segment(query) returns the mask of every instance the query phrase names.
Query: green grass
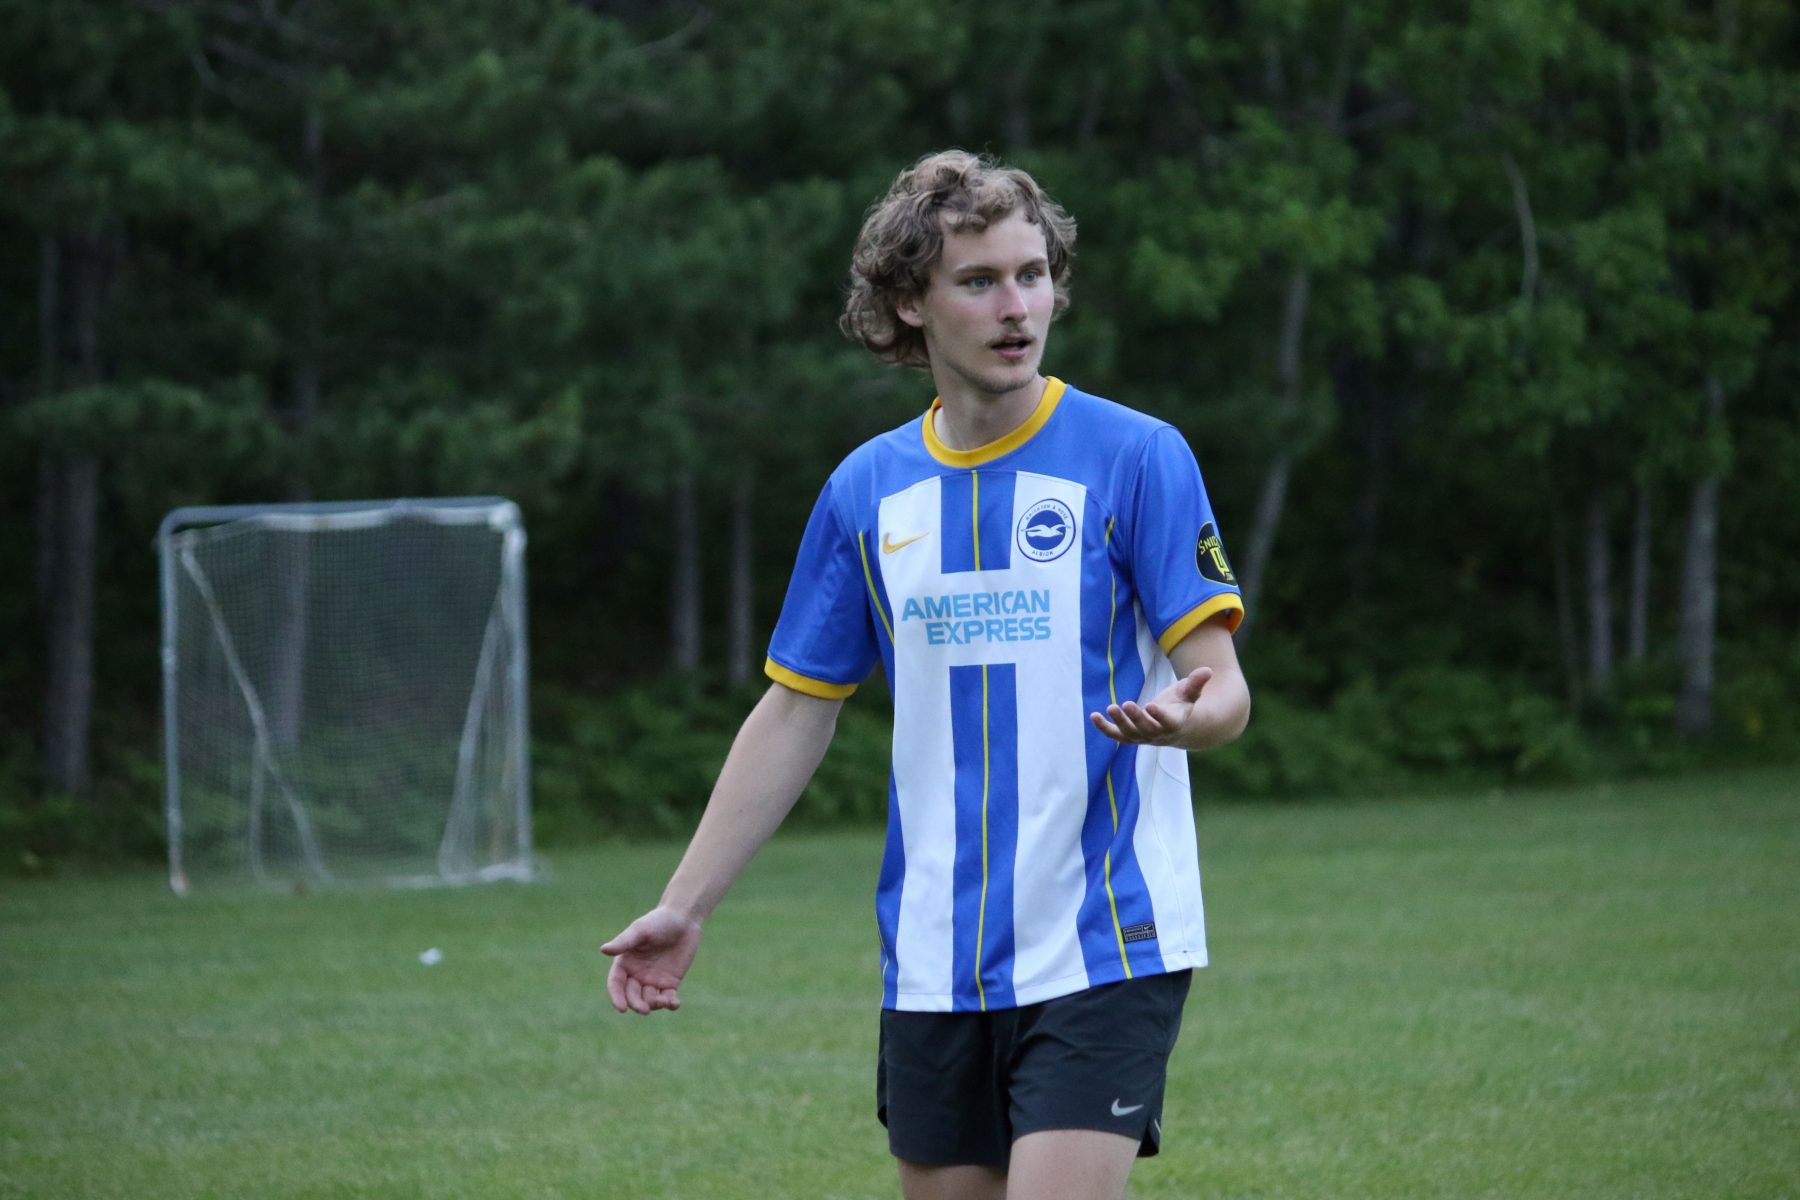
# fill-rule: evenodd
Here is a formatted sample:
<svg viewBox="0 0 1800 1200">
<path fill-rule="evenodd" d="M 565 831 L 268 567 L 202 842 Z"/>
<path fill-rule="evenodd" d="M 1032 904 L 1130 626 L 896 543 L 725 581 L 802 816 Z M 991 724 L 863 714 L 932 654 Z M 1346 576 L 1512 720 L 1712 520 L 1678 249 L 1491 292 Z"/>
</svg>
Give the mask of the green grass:
<svg viewBox="0 0 1800 1200">
<path fill-rule="evenodd" d="M 893 1197 L 898 1191 L 871 1103 L 878 982 L 870 899 L 880 839 L 858 834 L 778 836 L 714 920 L 679 1014 L 646 1020 L 615 1015 L 605 1003 L 597 944 L 654 898 L 680 847 L 634 844 L 554 856 L 550 883 L 421 893 L 166 896 L 155 873 L 0 883 L 0 1197 L 380 1196 Z M 1198 975 L 1170 1077 L 1164 1156 L 1139 1166 L 1132 1194 L 1143 1197 L 1768 1197 L 1800 1195 L 1800 774 L 1790 770 L 1526 795 L 1202 810 L 1201 833 L 1215 966 Z M 429 969 L 416 956 L 435 945 L 445 959 Z"/>
</svg>

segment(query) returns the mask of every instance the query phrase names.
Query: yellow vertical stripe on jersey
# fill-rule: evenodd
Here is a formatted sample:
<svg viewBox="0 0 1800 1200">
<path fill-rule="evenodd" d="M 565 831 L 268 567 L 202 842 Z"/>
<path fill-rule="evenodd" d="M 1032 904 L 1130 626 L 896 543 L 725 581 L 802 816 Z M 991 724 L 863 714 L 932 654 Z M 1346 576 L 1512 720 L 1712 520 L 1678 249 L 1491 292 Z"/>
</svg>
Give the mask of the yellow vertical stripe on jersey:
<svg viewBox="0 0 1800 1200">
<path fill-rule="evenodd" d="M 975 965 L 975 978 L 982 1011 L 986 1012 L 985 989 L 982 980 L 984 949 L 985 910 L 989 883 L 989 840 L 988 817 L 991 771 L 990 757 L 988 668 L 984 663 L 981 668 L 982 676 L 983 787 L 982 792 L 982 884 L 979 908 Z"/>
<path fill-rule="evenodd" d="M 976 571 L 981 571 L 981 558 L 979 528 L 979 471 L 971 471 L 972 519 L 974 558 L 974 566 Z"/>
<path fill-rule="evenodd" d="M 867 551 L 865 531 L 858 530 L 859 551 L 866 583 L 877 612 L 888 635 L 891 644 L 895 643 L 893 629 L 878 594 L 873 580 Z"/>
<path fill-rule="evenodd" d="M 1116 594 L 1117 578 L 1110 561 L 1110 537 L 1116 518 L 1109 517 L 1103 545 L 1111 579 L 1111 610 L 1106 642 L 1106 653 L 1108 669 L 1109 696 L 1113 705 L 1118 705 L 1112 643 L 1117 610 Z M 1127 980 L 1134 977 L 1128 960 L 1113 887 L 1110 878 L 1110 841 L 1103 858 L 1104 883 L 1123 967 Z M 1113 835 L 1117 836 L 1119 825 L 1116 797 L 1112 776 L 1112 768 L 1109 764 L 1106 774 L 1106 785 L 1111 812 Z"/>
</svg>

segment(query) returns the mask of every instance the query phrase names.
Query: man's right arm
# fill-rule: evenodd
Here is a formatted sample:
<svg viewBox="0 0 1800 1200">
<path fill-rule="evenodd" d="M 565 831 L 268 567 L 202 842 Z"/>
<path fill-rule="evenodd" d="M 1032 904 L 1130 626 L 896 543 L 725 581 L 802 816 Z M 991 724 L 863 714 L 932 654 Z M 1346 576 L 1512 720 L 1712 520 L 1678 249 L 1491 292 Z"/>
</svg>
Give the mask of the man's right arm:
<svg viewBox="0 0 1800 1200">
<path fill-rule="evenodd" d="M 771 686 L 740 728 L 698 827 L 658 906 L 638 919 L 600 949 L 615 958 L 608 976 L 608 993 L 616 1009 L 641 1013 L 679 1008 L 678 988 L 697 951 L 702 925 L 750 860 L 786 817 L 819 764 L 833 736 L 842 700 L 811 697 L 778 683 Z"/>
</svg>

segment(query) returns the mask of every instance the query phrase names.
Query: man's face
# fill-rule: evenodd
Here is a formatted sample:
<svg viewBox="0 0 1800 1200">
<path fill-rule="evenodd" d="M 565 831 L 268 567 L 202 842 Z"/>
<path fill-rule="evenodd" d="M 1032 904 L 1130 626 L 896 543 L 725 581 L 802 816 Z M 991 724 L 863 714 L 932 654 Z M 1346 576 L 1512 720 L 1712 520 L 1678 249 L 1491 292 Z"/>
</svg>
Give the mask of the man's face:
<svg viewBox="0 0 1800 1200">
<path fill-rule="evenodd" d="M 934 265 L 925 292 L 896 306 L 900 319 L 923 332 L 940 393 L 955 378 L 983 395 L 1000 396 L 1028 386 L 1036 380 L 1055 303 L 1042 228 L 1017 211 L 979 232 L 945 232 L 941 256 Z"/>
</svg>

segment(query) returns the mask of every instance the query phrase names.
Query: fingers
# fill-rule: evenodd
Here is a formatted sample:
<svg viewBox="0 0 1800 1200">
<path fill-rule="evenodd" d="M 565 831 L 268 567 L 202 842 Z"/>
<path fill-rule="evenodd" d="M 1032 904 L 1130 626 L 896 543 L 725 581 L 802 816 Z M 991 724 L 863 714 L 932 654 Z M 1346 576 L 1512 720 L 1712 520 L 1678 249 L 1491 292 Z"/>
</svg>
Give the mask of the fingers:
<svg viewBox="0 0 1800 1200">
<path fill-rule="evenodd" d="M 607 982 L 608 997 L 619 1013 L 632 1012 L 643 1016 L 659 1010 L 675 1011 L 680 1008 L 681 1002 L 676 988 L 655 986 L 644 981 L 627 969 L 623 961 L 615 961 L 608 973 Z"/>
<path fill-rule="evenodd" d="M 1126 744 L 1171 745 L 1180 737 L 1184 716 L 1198 700 L 1203 690 L 1216 673 L 1210 666 L 1201 666 L 1189 673 L 1163 692 L 1156 700 L 1142 706 L 1133 701 L 1107 706 L 1104 717 L 1096 712 L 1089 714 L 1090 723 L 1107 737 Z"/>
<path fill-rule="evenodd" d="M 1108 705 L 1105 719 L 1098 713 L 1090 713 L 1090 722 L 1101 732 L 1112 739 L 1129 744 L 1163 744 L 1177 735 L 1178 727 L 1155 703 L 1146 708 L 1128 700 L 1124 705 Z"/>
<path fill-rule="evenodd" d="M 637 973 L 644 965 L 621 956 L 636 948 L 642 939 L 628 932 L 601 947 L 603 952 L 615 956 L 607 974 L 606 983 L 608 998 L 619 1013 L 634 1012 L 644 1016 L 658 1010 L 674 1011 L 680 1009 L 680 1000 L 676 986 L 661 986 L 648 982 L 646 977 Z M 665 983 L 671 982 L 666 972 L 652 971 L 650 977 L 662 977 Z"/>
<path fill-rule="evenodd" d="M 1120 715 L 1114 716 L 1114 721 L 1135 734 L 1138 741 L 1153 743 L 1173 736 L 1175 728 L 1154 704 L 1148 709 L 1128 700 L 1122 706 L 1114 706 Z M 1109 715 L 1113 715 L 1113 709 L 1109 707 Z"/>
<path fill-rule="evenodd" d="M 607 989 L 609 997 L 617 1012 L 624 1013 L 629 1009 L 625 988 L 625 973 L 623 961 L 615 960 L 607 974 Z"/>
<path fill-rule="evenodd" d="M 1131 724 L 1119 705 L 1111 705 L 1107 710 L 1109 720 L 1098 713 L 1089 713 L 1090 723 L 1107 737 L 1124 744 L 1139 744 L 1147 740 Z"/>
</svg>

